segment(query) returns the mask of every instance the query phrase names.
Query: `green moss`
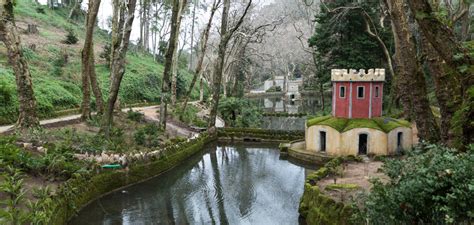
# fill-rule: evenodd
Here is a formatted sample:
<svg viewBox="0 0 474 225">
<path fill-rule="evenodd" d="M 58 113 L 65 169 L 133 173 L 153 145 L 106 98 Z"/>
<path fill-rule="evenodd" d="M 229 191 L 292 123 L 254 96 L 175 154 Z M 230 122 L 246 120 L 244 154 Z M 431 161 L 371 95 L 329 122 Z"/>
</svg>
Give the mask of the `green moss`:
<svg viewBox="0 0 474 225">
<path fill-rule="evenodd" d="M 359 189 L 360 187 L 356 184 L 330 184 L 325 187 L 326 190 L 337 190 L 337 189 L 352 190 Z"/>
<path fill-rule="evenodd" d="M 304 193 L 300 200 L 299 211 L 300 215 L 305 218 L 307 225 L 340 225 L 351 224 L 350 220 L 352 213 L 352 208 L 339 202 L 335 202 L 332 198 L 322 193 L 315 183 L 328 175 L 330 169 L 341 165 L 344 159 L 338 156 L 327 163 L 317 171 L 308 175 L 304 187 Z M 352 184 L 342 185 L 338 184 L 333 186 L 334 189 L 341 188 L 351 189 L 356 188 Z"/>
<path fill-rule="evenodd" d="M 321 117 L 318 117 L 310 119 L 306 122 L 308 127 L 315 125 L 324 125 L 329 126 L 335 129 L 340 132 L 345 132 L 357 128 L 369 128 L 379 130 L 383 132 L 387 133 L 396 128 L 401 127 L 411 127 L 410 122 L 404 120 L 400 120 L 386 117 L 382 117 L 369 119 L 359 118 L 350 119 L 344 118 L 340 118 L 329 116 L 325 116 Z"/>
<path fill-rule="evenodd" d="M 310 127 L 310 126 L 317 125 L 322 122 L 331 118 L 333 117 L 331 116 L 321 116 L 323 117 L 318 117 L 312 118 L 307 121 L 307 126 Z"/>
<path fill-rule="evenodd" d="M 384 131 L 381 127 L 379 127 L 377 123 L 372 119 L 349 119 L 347 124 L 345 128 L 341 131 L 344 132 L 345 132 L 355 128 L 368 128 Z"/>
</svg>

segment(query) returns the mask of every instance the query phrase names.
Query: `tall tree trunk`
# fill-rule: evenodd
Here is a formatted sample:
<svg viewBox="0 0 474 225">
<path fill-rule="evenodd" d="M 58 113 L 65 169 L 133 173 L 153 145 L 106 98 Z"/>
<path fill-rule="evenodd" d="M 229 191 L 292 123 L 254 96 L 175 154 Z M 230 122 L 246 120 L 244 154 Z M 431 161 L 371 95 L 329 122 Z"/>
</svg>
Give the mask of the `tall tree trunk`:
<svg viewBox="0 0 474 225">
<path fill-rule="evenodd" d="M 221 1 L 222 0 L 214 0 L 213 6 L 211 10 L 211 14 L 205 29 L 202 34 L 201 41 L 200 53 L 196 68 L 194 74 L 194 75 L 189 88 L 186 94 L 183 105 L 183 112 L 185 112 L 189 98 L 193 90 L 198 77 L 202 77 L 201 72 L 202 74 L 203 63 L 205 55 L 207 50 L 209 33 L 212 26 L 212 24 L 213 18 L 218 7 Z M 202 85 L 202 79 L 201 81 L 201 87 Z"/>
<path fill-rule="evenodd" d="M 437 19 L 437 17 L 427 0 L 408 0 L 410 8 L 416 19 L 423 34 L 431 44 L 439 55 L 446 63 L 449 69 L 447 72 L 452 74 L 448 76 L 455 76 L 456 72 L 460 74 L 460 83 L 463 100 L 462 105 L 451 122 L 453 130 L 457 131 L 455 135 L 458 137 L 456 147 L 463 148 L 474 141 L 474 125 L 471 120 L 474 118 L 474 97 L 472 94 L 474 91 L 474 59 L 456 38 L 452 30 Z"/>
<path fill-rule="evenodd" d="M 123 21 L 123 25 L 117 24 L 123 27 L 121 34 L 114 34 L 120 37 L 120 46 L 116 50 L 114 57 L 111 61 L 112 68 L 111 71 L 111 82 L 108 101 L 106 111 L 104 115 L 104 121 L 103 130 L 106 137 L 109 138 L 110 136 L 110 130 L 113 123 L 113 113 L 115 104 L 117 99 L 120 86 L 123 76 L 125 72 L 125 61 L 126 55 L 128 48 L 131 31 L 134 18 L 134 14 L 136 5 L 136 0 L 129 0 L 128 3 L 121 2 L 121 4 L 115 6 L 119 6 L 123 9 L 121 14 L 127 14 L 126 18 L 119 21 Z M 122 15 L 118 17 L 124 17 L 126 16 Z"/>
<path fill-rule="evenodd" d="M 441 118 L 440 131 L 442 141 L 449 146 L 453 146 L 453 142 L 455 138 L 453 128 L 451 121 L 456 111 L 458 110 L 462 103 L 462 93 L 459 74 L 454 71 L 446 72 L 447 66 L 444 60 L 441 59 L 432 45 L 424 38 L 422 38 L 421 43 L 424 57 L 423 58 L 426 68 L 433 78 L 435 86 L 435 93 L 440 109 Z"/>
<path fill-rule="evenodd" d="M 19 114 L 16 126 L 22 129 L 32 128 L 40 126 L 36 112 L 36 100 L 34 94 L 32 82 L 27 62 L 23 56 L 21 49 L 21 42 L 15 24 L 13 10 L 13 4 L 12 0 L 2 0 L 0 3 L 0 40 L 6 45 L 9 62 L 12 66 L 15 74 L 19 104 Z"/>
<path fill-rule="evenodd" d="M 171 24 L 171 30 L 169 42 L 168 47 L 165 58 L 165 65 L 163 77 L 161 96 L 160 113 L 160 128 L 166 129 L 167 106 L 171 98 L 170 94 L 171 88 L 171 78 L 173 67 L 173 59 L 177 52 L 177 41 L 179 37 L 180 23 L 180 19 L 181 11 L 185 4 L 187 0 L 175 0 L 173 2 Z"/>
<path fill-rule="evenodd" d="M 92 50 L 90 55 L 90 61 L 89 65 L 90 69 L 89 75 L 89 79 L 91 83 L 92 90 L 94 94 L 96 101 L 97 114 L 101 116 L 104 112 L 104 102 L 102 92 L 98 83 L 98 82 L 95 69 L 95 60 L 94 51 Z M 94 49 L 92 44 L 92 49 Z"/>
<path fill-rule="evenodd" d="M 96 96 L 98 109 L 103 110 L 100 89 L 97 90 L 97 82 L 95 72 L 94 58 L 93 45 L 93 34 L 96 22 L 98 12 L 100 5 L 101 0 L 90 0 L 89 4 L 87 17 L 86 22 L 86 34 L 84 42 L 84 46 L 82 52 L 82 79 L 83 97 L 81 111 L 81 120 L 86 120 L 90 118 L 90 84 L 94 83 L 93 88 L 95 85 L 94 93 Z"/>
<path fill-rule="evenodd" d="M 191 41 L 190 45 L 191 47 L 190 51 L 189 64 L 188 70 L 191 70 L 193 62 L 193 58 L 194 42 L 194 35 L 195 23 L 196 7 L 199 3 L 199 0 L 194 0 L 193 3 L 192 21 L 191 36 Z"/>
<path fill-rule="evenodd" d="M 68 16 L 68 20 L 72 20 L 77 18 L 80 13 L 81 10 L 82 0 L 75 0 L 74 3 L 74 4 L 71 9 Z"/>
<path fill-rule="evenodd" d="M 230 4 L 230 0 L 223 0 L 224 5 L 222 15 L 220 33 L 221 31 L 221 39 L 218 48 L 218 57 L 214 67 L 213 88 L 212 105 L 210 113 L 210 117 L 208 123 L 209 132 L 212 134 L 215 134 L 217 130 L 216 129 L 215 124 L 217 116 L 220 94 L 222 81 L 224 62 L 225 64 L 226 49 L 229 41 L 235 31 L 239 28 L 243 21 L 252 3 L 252 0 L 249 1 L 246 8 L 244 12 L 234 27 L 230 30 L 228 30 L 228 24 Z"/>
<path fill-rule="evenodd" d="M 394 30 L 396 50 L 396 56 L 399 74 L 396 80 L 398 83 L 398 87 L 401 93 L 403 104 L 409 104 L 409 113 L 414 119 L 418 128 L 420 138 L 427 141 L 436 142 L 440 140 L 439 129 L 434 117 L 427 97 L 427 93 L 425 79 L 417 60 L 415 41 L 410 31 L 407 13 L 403 1 L 387 0 L 390 11 Z"/>
<path fill-rule="evenodd" d="M 203 76 L 201 73 L 200 78 L 200 83 L 199 94 L 200 92 L 199 98 L 199 102 L 203 102 L 204 100 L 204 85 Z"/>
</svg>

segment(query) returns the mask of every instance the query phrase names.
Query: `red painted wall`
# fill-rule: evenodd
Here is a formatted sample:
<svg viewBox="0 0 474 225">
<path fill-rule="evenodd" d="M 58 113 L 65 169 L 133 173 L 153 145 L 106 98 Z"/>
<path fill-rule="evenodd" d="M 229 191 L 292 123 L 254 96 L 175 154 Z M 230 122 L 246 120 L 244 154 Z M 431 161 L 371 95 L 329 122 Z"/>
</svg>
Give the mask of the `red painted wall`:
<svg viewBox="0 0 474 225">
<path fill-rule="evenodd" d="M 352 82 L 352 118 L 369 118 L 370 96 L 371 83 L 372 83 L 372 117 L 378 117 L 382 116 L 383 88 L 383 82 L 356 82 Z M 351 86 L 351 82 L 334 82 L 333 85 L 335 89 L 333 92 L 333 104 L 335 104 L 335 108 L 333 105 L 333 115 L 337 117 L 341 117 L 350 118 L 350 106 L 349 102 L 351 98 L 350 95 Z M 364 87 L 364 94 L 363 98 L 358 98 L 358 87 Z M 341 86 L 344 86 L 346 89 L 346 93 L 344 98 L 340 98 Z M 376 97 L 376 87 L 379 87 L 379 93 L 378 97 Z"/>
<path fill-rule="evenodd" d="M 383 83 L 381 82 L 375 82 L 371 85 L 373 86 L 373 91 L 372 96 L 373 94 L 372 101 L 372 117 L 380 117 L 382 116 L 383 92 Z M 379 95 L 380 96 L 376 97 L 375 92 L 377 85 L 379 88 Z"/>
<path fill-rule="evenodd" d="M 370 91 L 370 83 L 368 82 L 353 82 L 352 85 L 352 118 L 369 118 L 369 107 L 370 95 L 369 97 Z M 358 91 L 358 87 L 364 87 L 364 94 L 363 98 L 358 99 L 357 95 Z"/>
<path fill-rule="evenodd" d="M 332 84 L 336 86 L 336 90 L 333 94 L 333 98 L 335 98 L 335 101 L 332 101 L 336 103 L 335 111 L 335 117 L 343 117 L 348 118 L 349 116 L 349 96 L 350 82 L 336 82 Z M 345 98 L 340 98 L 340 87 L 344 85 L 346 89 L 345 94 Z"/>
</svg>

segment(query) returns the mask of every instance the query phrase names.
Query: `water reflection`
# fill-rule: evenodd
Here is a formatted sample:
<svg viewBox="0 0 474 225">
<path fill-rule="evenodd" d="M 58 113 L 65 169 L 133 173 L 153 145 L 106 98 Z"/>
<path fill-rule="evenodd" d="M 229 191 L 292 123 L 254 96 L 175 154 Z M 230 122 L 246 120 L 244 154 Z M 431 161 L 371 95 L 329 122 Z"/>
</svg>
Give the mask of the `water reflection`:
<svg viewBox="0 0 474 225">
<path fill-rule="evenodd" d="M 206 147 L 206 151 L 196 156 L 162 176 L 107 196 L 93 203 L 80 212 L 70 223 L 71 225 L 88 224 L 101 224 L 105 225 L 126 224 L 292 224 L 298 224 L 298 214 L 297 210 L 300 196 L 302 195 L 305 172 L 305 168 L 280 159 L 278 149 L 273 145 L 264 145 L 252 146 L 243 144 L 231 145 L 219 144 Z"/>
<path fill-rule="evenodd" d="M 286 98 L 282 97 L 272 98 L 252 98 L 251 101 L 255 103 L 258 107 L 262 108 L 266 112 L 286 112 L 291 114 L 302 113 L 306 113 L 311 115 L 315 114 L 321 110 L 321 105 L 319 97 L 315 96 L 304 96 L 298 100 L 293 100 Z"/>
</svg>

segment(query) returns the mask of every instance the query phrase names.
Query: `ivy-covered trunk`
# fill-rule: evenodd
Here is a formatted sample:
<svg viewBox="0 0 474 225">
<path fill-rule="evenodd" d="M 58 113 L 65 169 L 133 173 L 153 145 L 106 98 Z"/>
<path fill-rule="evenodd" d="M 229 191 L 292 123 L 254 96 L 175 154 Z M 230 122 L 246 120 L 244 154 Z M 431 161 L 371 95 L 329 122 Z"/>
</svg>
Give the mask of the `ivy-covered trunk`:
<svg viewBox="0 0 474 225">
<path fill-rule="evenodd" d="M 430 43 L 425 39 L 423 33 L 421 43 L 424 57 L 423 58 L 427 70 L 431 75 L 433 79 L 435 87 L 435 94 L 440 110 L 441 117 L 440 122 L 440 132 L 442 141 L 450 146 L 452 146 L 455 137 L 451 121 L 455 113 L 460 107 L 462 103 L 462 93 L 459 74 L 455 71 L 449 70 L 444 60 L 441 59 L 436 51 Z"/>
<path fill-rule="evenodd" d="M 31 128 L 39 126 L 39 120 L 36 113 L 36 100 L 34 94 L 30 71 L 29 70 L 27 62 L 23 56 L 21 49 L 21 44 L 20 37 L 18 34 L 14 20 L 13 8 L 13 4 L 12 0 L 2 0 L 0 3 L 0 41 L 2 41 L 7 49 L 8 57 L 10 64 L 12 65 L 15 76 L 19 103 L 19 113 L 17 125 L 20 129 Z"/>
<path fill-rule="evenodd" d="M 395 42 L 396 52 L 396 59 L 398 67 L 398 76 L 396 80 L 402 103 L 406 112 L 415 120 L 419 133 L 419 138 L 423 140 L 434 142 L 439 141 L 439 128 L 436 122 L 427 97 L 425 78 L 417 61 L 417 55 L 415 41 L 410 31 L 408 19 L 408 15 L 404 6 L 404 1 L 388 0 L 387 3 L 390 11 Z"/>
<path fill-rule="evenodd" d="M 417 22 L 424 35 L 434 48 L 439 56 L 445 61 L 448 69 L 446 72 L 451 73 L 449 76 L 455 76 L 456 72 L 460 74 L 460 87 L 462 91 L 462 105 L 456 112 L 451 122 L 454 131 L 457 138 L 456 145 L 461 148 L 468 145 L 474 141 L 474 125 L 471 120 L 474 118 L 474 59 L 466 48 L 464 48 L 456 38 L 452 30 L 440 21 L 427 0 L 408 0 L 409 5 L 412 12 L 415 16 Z M 454 91 L 452 90 L 445 90 L 448 92 Z"/>
</svg>

